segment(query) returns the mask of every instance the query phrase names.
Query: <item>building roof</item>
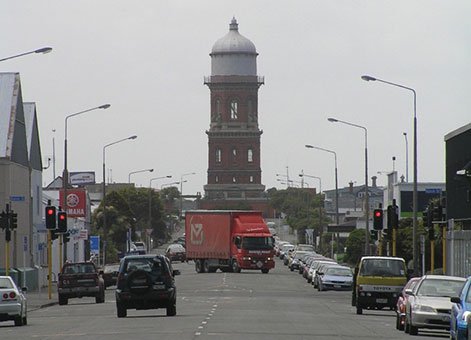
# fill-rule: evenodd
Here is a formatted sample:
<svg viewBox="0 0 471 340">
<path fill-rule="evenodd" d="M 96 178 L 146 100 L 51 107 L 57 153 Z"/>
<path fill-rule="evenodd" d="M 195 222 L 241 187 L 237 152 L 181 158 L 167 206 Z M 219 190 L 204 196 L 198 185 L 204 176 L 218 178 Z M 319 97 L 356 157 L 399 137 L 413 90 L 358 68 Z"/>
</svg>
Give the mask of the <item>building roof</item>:
<svg viewBox="0 0 471 340">
<path fill-rule="evenodd" d="M 218 54 L 224 54 L 228 53 L 233 54 L 237 53 L 250 54 L 257 54 L 255 46 L 251 41 L 240 34 L 238 30 L 238 24 L 235 18 L 233 18 L 229 26 L 230 28 L 229 32 L 223 37 L 216 41 L 212 49 L 211 55 Z"/>
<path fill-rule="evenodd" d="M 471 123 L 468 124 L 463 126 L 453 131 L 452 131 L 445 135 L 444 140 L 445 142 L 452 138 L 457 136 L 469 130 L 471 130 Z"/>
<path fill-rule="evenodd" d="M 24 115 L 25 119 L 26 134 L 27 142 L 27 148 L 30 164 L 32 168 L 37 170 L 42 171 L 42 161 L 38 127 L 36 109 L 36 104 L 33 102 L 29 102 L 23 104 Z"/>
<path fill-rule="evenodd" d="M 9 72 L 11 73 L 0 73 L 0 158 L 7 158 L 13 162 L 27 166 L 29 165 L 26 132 L 19 73 Z"/>
</svg>

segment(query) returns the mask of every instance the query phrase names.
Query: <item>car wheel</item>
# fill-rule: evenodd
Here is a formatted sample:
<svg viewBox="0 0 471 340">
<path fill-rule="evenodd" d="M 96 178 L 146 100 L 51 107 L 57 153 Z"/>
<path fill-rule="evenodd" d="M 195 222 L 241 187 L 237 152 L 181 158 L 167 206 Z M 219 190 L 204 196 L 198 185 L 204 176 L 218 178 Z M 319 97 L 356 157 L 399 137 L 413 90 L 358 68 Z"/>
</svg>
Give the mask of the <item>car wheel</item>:
<svg viewBox="0 0 471 340">
<path fill-rule="evenodd" d="M 27 325 L 27 318 L 25 315 L 23 318 L 23 325 Z"/>
<path fill-rule="evenodd" d="M 356 314 L 358 315 L 362 315 L 362 308 L 358 306 L 356 308 Z"/>
<path fill-rule="evenodd" d="M 127 316 L 127 309 L 121 303 L 117 303 L 117 316 L 118 318 L 122 318 Z"/>
<path fill-rule="evenodd" d="M 171 302 L 169 306 L 166 309 L 166 315 L 169 316 L 175 316 L 176 314 L 176 301 L 172 301 L 174 302 Z"/>
<path fill-rule="evenodd" d="M 21 315 L 19 315 L 15 317 L 14 322 L 15 326 L 23 326 L 23 319 Z"/>
<path fill-rule="evenodd" d="M 67 305 L 68 303 L 68 298 L 65 297 L 61 295 L 59 295 L 59 305 Z"/>
<path fill-rule="evenodd" d="M 418 333 L 418 327 L 411 325 L 409 325 L 409 334 L 412 335 L 417 335 Z"/>
</svg>

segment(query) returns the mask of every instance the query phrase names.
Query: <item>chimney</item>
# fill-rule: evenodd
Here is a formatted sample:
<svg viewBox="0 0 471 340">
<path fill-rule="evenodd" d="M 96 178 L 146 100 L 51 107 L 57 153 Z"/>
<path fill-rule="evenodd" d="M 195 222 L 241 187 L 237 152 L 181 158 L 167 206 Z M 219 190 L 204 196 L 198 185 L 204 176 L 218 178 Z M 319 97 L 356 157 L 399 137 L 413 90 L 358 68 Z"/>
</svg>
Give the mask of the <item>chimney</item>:
<svg viewBox="0 0 471 340">
<path fill-rule="evenodd" d="M 376 180 L 377 180 L 377 176 L 374 176 L 370 179 L 372 179 L 372 187 L 375 188 L 377 187 Z"/>
<path fill-rule="evenodd" d="M 349 193 L 353 194 L 353 184 L 354 184 L 351 180 L 349 183 Z"/>
</svg>

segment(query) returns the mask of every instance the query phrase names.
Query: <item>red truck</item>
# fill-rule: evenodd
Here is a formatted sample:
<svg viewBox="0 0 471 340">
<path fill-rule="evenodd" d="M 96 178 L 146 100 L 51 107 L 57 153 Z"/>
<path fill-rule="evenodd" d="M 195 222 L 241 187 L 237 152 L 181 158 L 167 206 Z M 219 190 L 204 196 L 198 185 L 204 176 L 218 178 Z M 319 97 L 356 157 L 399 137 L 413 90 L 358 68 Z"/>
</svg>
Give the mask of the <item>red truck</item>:
<svg viewBox="0 0 471 340">
<path fill-rule="evenodd" d="M 196 272 L 200 273 L 209 272 L 214 272 L 218 269 L 224 272 L 239 272 L 243 269 L 260 270 L 264 273 L 275 267 L 273 246 L 274 240 L 260 212 L 254 211 L 233 211 L 211 210 L 195 210 L 186 212 L 185 221 L 186 260 L 194 260 Z"/>
</svg>

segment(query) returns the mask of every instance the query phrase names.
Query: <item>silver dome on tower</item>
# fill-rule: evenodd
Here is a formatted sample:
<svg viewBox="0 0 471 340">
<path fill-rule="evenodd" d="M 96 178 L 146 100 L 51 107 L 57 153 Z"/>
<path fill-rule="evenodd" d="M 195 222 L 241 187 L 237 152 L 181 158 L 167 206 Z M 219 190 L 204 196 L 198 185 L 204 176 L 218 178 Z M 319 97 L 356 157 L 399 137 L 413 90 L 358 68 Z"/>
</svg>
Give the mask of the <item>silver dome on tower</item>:
<svg viewBox="0 0 471 340">
<path fill-rule="evenodd" d="M 241 35 L 238 30 L 238 24 L 235 18 L 233 18 L 229 26 L 229 32 L 223 37 L 216 41 L 210 54 L 211 58 L 211 76 L 224 75 L 257 75 L 256 58 L 258 54 L 256 51 L 255 45 L 248 39 Z"/>
</svg>

